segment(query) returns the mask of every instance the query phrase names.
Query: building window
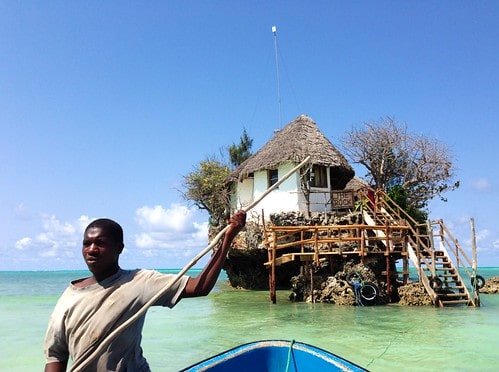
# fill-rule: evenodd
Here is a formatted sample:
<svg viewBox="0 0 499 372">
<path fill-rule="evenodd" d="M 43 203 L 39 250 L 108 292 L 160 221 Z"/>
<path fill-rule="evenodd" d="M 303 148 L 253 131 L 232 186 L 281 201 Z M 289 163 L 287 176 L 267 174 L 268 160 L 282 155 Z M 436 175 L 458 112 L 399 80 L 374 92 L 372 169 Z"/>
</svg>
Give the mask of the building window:
<svg viewBox="0 0 499 372">
<path fill-rule="evenodd" d="M 310 186 L 312 187 L 316 187 L 325 188 L 328 186 L 327 181 L 327 168 L 323 166 L 317 165 L 313 165 L 312 171 L 310 174 Z"/>
<path fill-rule="evenodd" d="M 278 170 L 276 169 L 271 169 L 273 170 L 268 170 L 268 187 L 269 187 L 275 184 L 278 180 Z"/>
</svg>

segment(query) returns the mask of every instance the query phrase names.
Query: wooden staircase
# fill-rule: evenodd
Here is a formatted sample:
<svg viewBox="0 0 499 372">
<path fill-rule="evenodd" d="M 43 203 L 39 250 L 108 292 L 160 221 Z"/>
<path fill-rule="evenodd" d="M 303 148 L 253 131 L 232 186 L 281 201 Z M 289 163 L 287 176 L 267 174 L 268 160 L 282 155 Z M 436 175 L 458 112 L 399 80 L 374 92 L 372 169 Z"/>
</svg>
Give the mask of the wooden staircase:
<svg viewBox="0 0 499 372">
<path fill-rule="evenodd" d="M 420 281 L 436 306 L 443 307 L 459 305 L 480 306 L 479 294 L 477 288 L 472 288 L 473 296 L 469 291 L 461 276 L 463 272 L 469 279 L 470 285 L 475 274 L 469 271 L 469 267 L 475 267 L 464 251 L 450 233 L 441 220 L 436 221 L 425 224 L 419 224 L 409 216 L 382 192 L 377 192 L 376 202 L 372 208 L 366 208 L 363 212 L 365 223 L 370 225 L 383 224 L 401 225 L 404 220 L 409 226 L 409 237 L 402 241 L 412 263 L 416 269 Z M 390 244 L 401 244 L 401 242 L 391 242 Z"/>
<path fill-rule="evenodd" d="M 459 305 L 478 306 L 469 292 L 460 275 L 446 251 L 442 250 L 437 250 L 420 252 L 419 258 L 413 246 L 409 243 L 407 248 L 410 258 L 417 270 L 420 281 L 424 286 L 436 306 L 444 307 L 455 305 Z"/>
</svg>

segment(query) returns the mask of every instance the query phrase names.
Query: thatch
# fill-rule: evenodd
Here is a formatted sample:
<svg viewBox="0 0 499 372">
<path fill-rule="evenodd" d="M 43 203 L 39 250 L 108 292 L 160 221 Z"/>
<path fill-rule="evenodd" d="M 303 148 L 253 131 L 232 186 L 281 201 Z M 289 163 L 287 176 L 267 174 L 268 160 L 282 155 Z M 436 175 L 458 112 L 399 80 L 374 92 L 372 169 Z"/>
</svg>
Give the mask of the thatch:
<svg viewBox="0 0 499 372">
<path fill-rule="evenodd" d="M 277 132 L 273 138 L 268 142 L 257 152 L 249 158 L 230 174 L 229 181 L 243 180 L 256 171 L 275 169 L 282 163 L 287 162 L 300 163 L 308 156 L 312 157 L 309 163 L 334 168 L 336 175 L 341 175 L 341 178 L 346 179 L 345 184 L 353 177 L 354 171 L 345 158 L 321 132 L 314 121 L 309 117 L 305 115 L 300 115 L 293 121 Z"/>
<path fill-rule="evenodd" d="M 345 187 L 346 189 L 350 189 L 356 191 L 365 188 L 369 187 L 369 186 L 368 182 L 358 177 L 353 177 L 346 185 Z"/>
</svg>

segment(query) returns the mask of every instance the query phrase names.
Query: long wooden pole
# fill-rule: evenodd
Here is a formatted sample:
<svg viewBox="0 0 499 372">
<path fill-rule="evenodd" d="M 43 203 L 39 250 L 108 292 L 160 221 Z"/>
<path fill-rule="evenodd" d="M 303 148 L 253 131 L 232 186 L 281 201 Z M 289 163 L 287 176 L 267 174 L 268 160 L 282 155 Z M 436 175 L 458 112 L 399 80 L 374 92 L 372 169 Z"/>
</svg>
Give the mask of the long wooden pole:
<svg viewBox="0 0 499 372">
<path fill-rule="evenodd" d="M 480 302 L 479 291 L 477 285 L 478 281 L 477 276 L 477 255 L 476 234 L 475 227 L 474 218 L 470 219 L 472 238 L 472 256 L 473 254 L 472 263 L 472 273 L 474 280 L 472 281 L 473 285 L 473 292 L 474 296 L 475 306 L 480 306 Z"/>
<path fill-rule="evenodd" d="M 187 271 L 191 268 L 207 253 L 211 251 L 228 229 L 230 225 L 228 225 L 218 233 L 210 244 L 193 258 L 176 276 L 171 283 L 147 302 L 135 314 L 104 338 L 96 349 L 92 353 L 88 348 L 88 352 L 83 354 L 81 358 L 82 362 L 78 363 L 78 359 L 74 364 L 71 369 L 74 372 L 83 370 L 90 362 L 94 360 L 97 356 L 116 336 L 141 316 L 160 298 L 174 285 L 178 282 Z M 270 187 L 260 196 L 248 206 L 241 209 L 248 211 L 253 208 L 271 192 L 298 170 L 308 163 L 310 156 L 307 156 L 301 163 L 296 166 Z"/>
<path fill-rule="evenodd" d="M 473 274 L 476 278 L 477 264 L 477 255 L 476 236 L 474 218 L 470 219 L 472 238 L 472 264 Z"/>
</svg>

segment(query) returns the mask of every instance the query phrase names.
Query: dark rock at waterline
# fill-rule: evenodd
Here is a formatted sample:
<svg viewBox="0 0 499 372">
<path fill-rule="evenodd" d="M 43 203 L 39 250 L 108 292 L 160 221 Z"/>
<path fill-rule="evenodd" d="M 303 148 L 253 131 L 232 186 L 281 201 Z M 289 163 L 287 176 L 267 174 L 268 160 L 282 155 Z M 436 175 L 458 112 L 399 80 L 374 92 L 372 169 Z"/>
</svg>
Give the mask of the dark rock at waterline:
<svg viewBox="0 0 499 372">
<path fill-rule="evenodd" d="M 490 294 L 499 294 L 499 277 L 491 277 L 493 278 L 486 279 L 483 287 L 479 289 L 480 294 L 481 293 Z"/>
<path fill-rule="evenodd" d="M 268 260 L 268 250 L 262 245 L 263 237 L 261 226 L 253 222 L 248 222 L 244 230 L 239 233 L 233 241 L 232 246 L 223 267 L 227 275 L 230 285 L 235 288 L 240 288 L 254 290 L 269 290 L 269 269 L 264 265 Z M 290 285 L 290 278 L 296 275 L 300 270 L 300 262 L 293 262 L 275 268 L 276 282 L 276 288 L 281 289 L 289 289 Z"/>
<path fill-rule="evenodd" d="M 318 302 L 328 303 L 340 305 L 354 305 L 363 306 L 380 305 L 388 303 L 388 296 L 384 288 L 384 284 L 377 279 L 375 273 L 368 266 L 361 264 L 355 264 L 349 262 L 344 265 L 343 270 L 339 271 L 333 276 L 322 277 L 319 275 L 314 275 L 312 280 L 302 275 L 295 276 L 291 279 L 292 287 L 292 291 L 290 295 L 290 300 L 295 301 Z"/>
<path fill-rule="evenodd" d="M 398 292 L 400 299 L 399 304 L 401 305 L 418 306 L 433 305 L 431 298 L 426 291 L 424 287 L 421 283 L 414 282 L 410 282 L 405 285 L 399 287 Z"/>
<path fill-rule="evenodd" d="M 224 265 L 230 285 L 235 288 L 241 288 L 255 290 L 269 290 L 269 275 L 268 270 L 264 265 L 268 258 L 268 253 L 266 249 L 252 249 L 250 250 L 231 250 Z M 299 263 L 291 263 L 276 268 L 276 287 L 280 289 L 289 289 L 290 285 L 290 278 L 299 271 Z"/>
</svg>

